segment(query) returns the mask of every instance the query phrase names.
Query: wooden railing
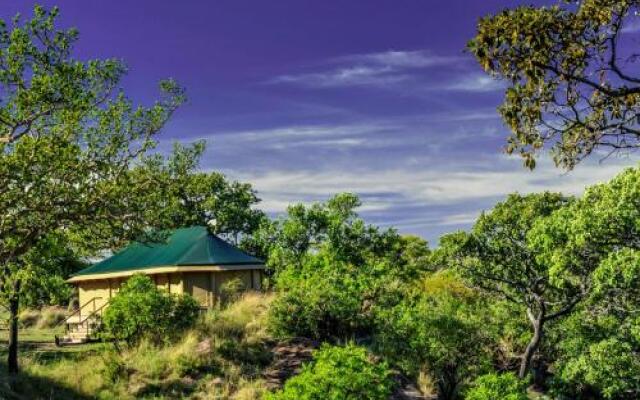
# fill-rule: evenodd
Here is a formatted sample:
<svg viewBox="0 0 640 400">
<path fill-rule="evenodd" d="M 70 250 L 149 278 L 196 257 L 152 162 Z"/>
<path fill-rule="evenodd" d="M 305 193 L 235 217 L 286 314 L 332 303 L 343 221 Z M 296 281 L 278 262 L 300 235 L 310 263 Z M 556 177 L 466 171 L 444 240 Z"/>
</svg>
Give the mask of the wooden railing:
<svg viewBox="0 0 640 400">
<path fill-rule="evenodd" d="M 106 306 L 107 306 L 108 302 L 105 303 L 98 307 L 97 309 L 94 307 L 93 311 L 87 315 L 86 315 L 84 319 L 80 319 L 78 323 L 76 324 L 77 328 L 77 332 L 85 332 L 88 337 L 91 333 L 91 324 L 99 324 L 100 322 L 98 318 L 102 317 L 102 313 Z M 67 323 L 67 331 L 69 331 L 69 323 Z"/>
<path fill-rule="evenodd" d="M 92 306 L 92 310 L 89 312 L 85 311 L 86 318 L 97 311 L 96 302 L 98 300 L 102 300 L 102 297 L 94 297 L 82 305 L 73 313 L 66 318 L 63 322 L 69 325 L 69 320 L 77 314 L 78 316 L 78 323 L 83 322 L 82 316 L 83 314 L 83 310 L 90 305 Z M 101 308 L 103 307 L 98 307 Z"/>
</svg>

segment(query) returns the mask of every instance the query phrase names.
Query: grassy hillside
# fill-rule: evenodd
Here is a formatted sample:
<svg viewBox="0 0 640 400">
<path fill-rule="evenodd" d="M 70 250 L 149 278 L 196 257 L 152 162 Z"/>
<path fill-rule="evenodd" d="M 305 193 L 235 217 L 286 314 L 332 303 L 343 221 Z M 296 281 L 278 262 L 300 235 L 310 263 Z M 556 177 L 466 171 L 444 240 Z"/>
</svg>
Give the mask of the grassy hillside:
<svg viewBox="0 0 640 400">
<path fill-rule="evenodd" d="M 224 310 L 214 310 L 205 315 L 200 323 L 176 343 L 162 346 L 155 346 L 145 341 L 133 348 L 116 349 L 112 343 L 102 343 L 56 348 L 52 343 L 56 329 L 23 329 L 21 355 L 23 371 L 17 379 L 11 381 L 6 375 L 0 375 L 0 398 L 19 399 L 84 399 L 88 398 L 113 399 L 158 398 L 223 399 L 254 399 L 266 390 L 267 384 L 262 375 L 272 358 L 271 351 L 275 344 L 266 331 L 264 320 L 271 299 L 269 295 L 250 293 Z"/>
</svg>

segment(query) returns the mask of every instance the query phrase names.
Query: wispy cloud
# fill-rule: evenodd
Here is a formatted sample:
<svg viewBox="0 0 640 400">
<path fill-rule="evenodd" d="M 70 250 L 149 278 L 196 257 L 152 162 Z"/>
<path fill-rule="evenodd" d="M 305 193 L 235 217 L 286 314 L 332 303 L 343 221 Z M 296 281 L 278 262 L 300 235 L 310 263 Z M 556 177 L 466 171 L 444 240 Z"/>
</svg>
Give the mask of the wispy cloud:
<svg viewBox="0 0 640 400">
<path fill-rule="evenodd" d="M 391 50 L 383 52 L 351 55 L 338 58 L 336 60 L 342 62 L 373 64 L 389 67 L 404 68 L 423 68 L 446 65 L 462 61 L 462 58 L 457 56 L 439 56 L 425 50 L 404 51 L 396 50 Z"/>
<path fill-rule="evenodd" d="M 440 87 L 436 89 L 466 92 L 489 92 L 502 90 L 506 87 L 505 82 L 484 74 L 474 74 L 470 76 L 462 77 L 458 80 L 454 80 Z"/>
<path fill-rule="evenodd" d="M 365 207 L 360 210 L 364 216 L 377 220 L 383 225 L 396 227 L 405 232 L 413 232 L 427 227 L 432 232 L 438 230 L 444 232 L 461 227 L 469 227 L 483 209 L 488 209 L 496 202 L 513 192 L 528 193 L 551 190 L 580 196 L 586 186 L 609 180 L 626 166 L 635 164 L 628 161 L 601 165 L 596 163 L 582 165 L 579 169 L 567 174 L 555 168 L 547 158 L 542 159 L 537 169 L 532 172 L 521 167 L 520 160 L 499 156 L 491 159 L 477 159 L 476 168 L 465 166 L 457 167 L 453 161 L 439 167 L 417 169 L 406 165 L 390 170 L 361 169 L 355 168 L 347 172 L 343 169 L 305 170 L 294 171 L 288 170 L 249 173 L 236 171 L 230 173 L 233 177 L 253 182 L 264 200 L 262 206 L 266 211 L 277 214 L 283 212 L 287 205 L 296 202 L 309 203 L 326 199 L 330 195 L 346 191 L 357 193 L 363 198 Z M 401 209 L 410 210 L 402 214 L 397 214 Z M 490 165 L 492 170 L 485 170 Z"/>
<path fill-rule="evenodd" d="M 346 139 L 363 137 L 378 133 L 398 130 L 399 122 L 391 120 L 371 120 L 366 122 L 341 123 L 314 125 L 300 125 L 240 131 L 224 131 L 209 135 L 200 136 L 200 139 L 212 140 L 213 143 L 223 141 L 227 144 L 237 146 L 250 143 L 257 147 L 262 144 L 281 144 L 291 146 L 295 146 L 301 143 L 324 141 L 344 144 Z"/>
<path fill-rule="evenodd" d="M 386 86 L 404 81 L 411 77 L 406 74 L 398 73 L 394 68 L 387 67 L 353 66 L 354 67 L 342 67 L 324 72 L 307 73 L 294 75 L 284 75 L 274 78 L 270 83 L 285 83 L 308 87 L 323 88 L 359 86 Z"/>
<path fill-rule="evenodd" d="M 503 83 L 487 75 L 469 72 L 470 59 L 460 56 L 447 56 L 437 55 L 425 50 L 390 50 L 383 52 L 342 56 L 327 61 L 323 68 L 313 71 L 280 75 L 267 82 L 273 84 L 287 84 L 307 88 L 337 88 L 366 87 L 396 89 L 404 94 L 416 94 L 440 90 L 466 92 L 489 92 L 504 89 Z M 433 74 L 434 69 L 437 74 Z"/>
<path fill-rule="evenodd" d="M 420 70 L 440 66 L 449 65 L 462 61 L 461 57 L 435 55 L 425 50 L 391 50 L 382 52 L 350 55 L 335 58 L 327 61 L 324 70 L 320 71 L 281 75 L 271 79 L 268 83 L 285 84 L 292 84 L 305 87 L 316 88 L 329 88 L 363 86 L 376 87 L 388 87 L 400 84 L 411 80 L 417 76 L 416 70 Z"/>
</svg>

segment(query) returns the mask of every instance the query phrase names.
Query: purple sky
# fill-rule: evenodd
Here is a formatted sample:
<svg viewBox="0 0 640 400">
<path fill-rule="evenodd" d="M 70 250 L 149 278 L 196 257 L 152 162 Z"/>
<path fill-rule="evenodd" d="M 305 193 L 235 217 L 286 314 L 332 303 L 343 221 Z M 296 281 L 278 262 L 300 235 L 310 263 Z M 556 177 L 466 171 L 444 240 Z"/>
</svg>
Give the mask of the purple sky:
<svg viewBox="0 0 640 400">
<path fill-rule="evenodd" d="M 435 244 L 440 234 L 469 226 L 478 214 L 512 191 L 560 190 L 579 194 L 586 184 L 606 180 L 634 160 L 618 159 L 599 165 L 596 159 L 567 175 L 553 167 L 546 157 L 534 172 L 523 170 L 520 160 L 508 158 L 500 152 L 507 133 L 495 110 L 502 97 L 501 84 L 488 78 L 462 49 L 473 35 L 478 17 L 507 7 L 533 2 L 485 0 L 428 1 L 424 0 L 275 1 L 209 0 L 160 1 L 144 0 L 61 0 L 40 2 L 46 6 L 58 5 L 61 9 L 61 26 L 77 26 L 81 34 L 76 53 L 80 58 L 115 57 L 125 60 L 130 70 L 122 86 L 137 101 L 148 102 L 154 97 L 157 80 L 172 76 L 187 88 L 189 100 L 163 132 L 161 149 L 168 149 L 172 141 L 208 140 L 208 149 L 201 168 L 221 171 L 232 178 L 252 182 L 263 200 L 262 208 L 275 215 L 292 202 L 321 200 L 341 191 L 357 192 L 365 203 L 360 212 L 370 222 L 423 236 Z M 7 18 L 18 12 L 29 15 L 32 3 L 20 0 L 4 0 L 0 6 L 0 17 Z"/>
</svg>

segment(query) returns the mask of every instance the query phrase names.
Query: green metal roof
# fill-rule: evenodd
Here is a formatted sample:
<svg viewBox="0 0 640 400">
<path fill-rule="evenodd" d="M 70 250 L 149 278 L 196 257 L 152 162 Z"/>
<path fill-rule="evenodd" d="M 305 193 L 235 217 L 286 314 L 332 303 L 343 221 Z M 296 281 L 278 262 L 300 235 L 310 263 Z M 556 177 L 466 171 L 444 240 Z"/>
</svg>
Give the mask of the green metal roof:
<svg viewBox="0 0 640 400">
<path fill-rule="evenodd" d="M 244 252 L 213 234 L 209 233 L 206 227 L 202 226 L 177 229 L 169 236 L 166 242 L 160 243 L 133 243 L 123 250 L 108 258 L 76 273 L 74 276 L 120 272 L 163 266 L 187 266 L 210 265 L 224 266 L 241 265 L 263 264 L 263 261 Z"/>
</svg>

